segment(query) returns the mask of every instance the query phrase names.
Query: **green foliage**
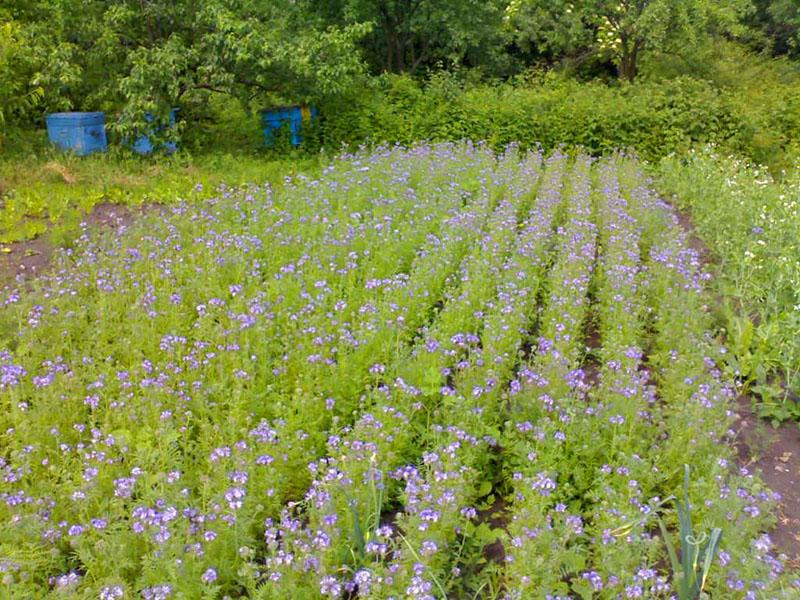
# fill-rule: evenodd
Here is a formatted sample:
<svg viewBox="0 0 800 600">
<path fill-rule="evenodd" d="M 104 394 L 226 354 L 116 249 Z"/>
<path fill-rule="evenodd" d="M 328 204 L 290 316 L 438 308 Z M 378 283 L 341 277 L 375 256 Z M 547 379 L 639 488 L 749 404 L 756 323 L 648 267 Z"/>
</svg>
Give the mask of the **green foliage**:
<svg viewBox="0 0 800 600">
<path fill-rule="evenodd" d="M 573 54 L 577 52 L 596 52 L 608 56 L 616 66 L 621 80 L 633 81 L 637 74 L 639 56 L 646 51 L 668 51 L 695 45 L 711 33 L 741 33 L 743 29 L 740 20 L 751 8 L 750 0 L 650 0 L 638 2 L 611 0 L 579 0 L 572 2 L 552 2 L 548 0 L 514 0 L 508 6 L 506 13 L 515 37 L 523 43 L 553 55 Z"/>
<path fill-rule="evenodd" d="M 797 3 L 791 0 L 775 0 L 769 4 L 767 11 L 776 29 L 782 30 L 782 34 L 779 40 L 784 42 L 787 48 L 791 53 L 796 55 L 800 49 L 800 8 Z"/>
<path fill-rule="evenodd" d="M 651 81 L 629 86 L 615 87 L 597 83 L 582 83 L 552 74 L 521 79 L 515 84 L 489 85 L 466 85 L 453 76 L 443 73 L 433 77 L 424 85 L 408 77 L 385 76 L 375 81 L 368 91 L 323 105 L 322 136 L 327 147 L 383 141 L 405 143 L 420 139 L 439 140 L 459 139 L 486 140 L 497 150 L 512 142 L 528 148 L 540 145 L 546 149 L 577 145 L 596 155 L 619 149 L 632 149 L 646 159 L 655 160 L 674 152 L 682 152 L 695 143 L 713 142 L 731 150 L 752 155 L 764 153 L 759 144 L 764 132 L 776 135 L 767 148 L 773 152 L 782 142 L 779 125 L 770 123 L 768 115 L 754 115 L 755 109 L 747 105 L 734 91 L 722 90 L 707 82 L 683 76 L 664 81 Z M 776 107 L 770 118 L 778 119 L 780 115 L 793 119 L 788 108 L 796 102 L 787 97 Z"/>
<path fill-rule="evenodd" d="M 795 166 L 800 136 L 800 70 L 796 63 L 784 57 L 777 58 L 755 54 L 743 45 L 719 40 L 709 40 L 705 45 L 682 53 L 652 55 L 642 62 L 642 78 L 654 82 L 692 75 L 708 81 L 727 99 L 729 108 L 740 123 L 743 134 L 737 145 L 717 141 L 724 149 L 742 154 L 760 164 L 766 164 L 776 175 L 785 169 L 790 170 Z"/>
<path fill-rule="evenodd" d="M 155 136 L 174 136 L 177 130 L 157 127 L 167 125 L 169 110 L 176 105 L 219 92 L 235 96 L 251 106 L 286 98 L 299 101 L 340 93 L 351 88 L 362 73 L 362 63 L 354 45 L 369 29 L 359 22 L 340 27 L 314 24 L 307 19 L 306 3 L 283 0 L 267 3 L 254 1 L 231 3 L 223 0 L 139 2 L 135 0 L 117 0 L 111 2 L 67 0 L 57 3 L 42 1 L 17 3 L 18 22 L 28 37 L 32 66 L 30 75 L 18 74 L 20 85 L 37 85 L 47 90 L 46 107 L 82 110 L 104 110 L 116 113 L 109 126 L 123 138 L 156 128 Z M 145 121 L 146 112 L 155 116 L 153 125 Z"/>
<path fill-rule="evenodd" d="M 30 66 L 31 57 L 28 47 L 29 42 L 22 27 L 12 19 L 0 23 L 0 126 L 4 126 L 7 120 L 30 113 L 42 100 L 44 96 L 44 90 L 41 85 L 33 85 L 25 78 Z M 3 143 L 3 134 L 0 132 L 0 149 Z"/>
<path fill-rule="evenodd" d="M 718 552 L 723 530 L 715 527 L 710 535 L 703 532 L 698 536 L 692 524 L 692 510 L 689 498 L 689 485 L 690 467 L 684 464 L 683 500 L 675 500 L 678 517 L 680 547 L 680 560 L 664 521 L 658 516 L 660 530 L 667 549 L 673 572 L 673 577 L 677 582 L 678 596 L 680 600 L 695 600 L 706 597 L 705 589 L 711 567 Z"/>
<path fill-rule="evenodd" d="M 9 0 L 4 6 L 0 36 L 0 116 L 28 124 L 39 119 L 43 110 L 103 110 L 113 115 L 108 126 L 123 139 L 148 131 L 155 138 L 178 137 L 182 129 L 164 127 L 174 105 L 203 105 L 214 94 L 232 95 L 249 110 L 272 104 L 318 101 L 344 95 L 358 95 L 363 89 L 366 66 L 374 73 L 430 73 L 438 69 L 476 68 L 485 78 L 505 78 L 535 64 L 550 66 L 561 64 L 615 67 L 621 79 L 633 81 L 642 59 L 654 55 L 686 55 L 725 36 L 752 39 L 757 28 L 789 49 L 796 45 L 799 13 L 791 0 L 759 0 L 754 14 L 749 0 L 648 0 L 641 2 L 606 0 L 545 1 L 541 0 L 337 0 L 330 2 L 291 0 L 231 2 L 227 0 L 178 1 L 100 0 Z M 148 125 L 147 113 L 156 119 Z"/>
<path fill-rule="evenodd" d="M 203 197 L 214 192 L 219 184 L 269 183 L 280 186 L 285 176 L 299 171 L 314 172 L 318 164 L 318 158 L 269 159 L 265 157 L 223 154 L 193 156 L 185 153 L 170 157 L 162 157 L 156 162 L 118 150 L 86 157 L 77 157 L 43 148 L 37 157 L 14 156 L 7 160 L 0 160 L 0 243 L 21 241 L 36 237 L 49 231 L 56 246 L 69 245 L 80 233 L 79 225 L 98 203 L 111 203 L 135 209 L 145 204 L 170 204 L 189 197 Z"/>
<path fill-rule="evenodd" d="M 692 531 L 725 526 L 726 561 L 742 581 L 742 591 L 727 588 L 727 572 L 711 568 L 706 589 L 716 597 L 740 599 L 751 589 L 775 595 L 789 583 L 759 532 L 770 526 L 773 503 L 756 476 L 738 474 L 728 442 L 731 380 L 714 365 L 723 354 L 708 329 L 707 296 L 679 225 L 649 186 L 639 163 L 619 155 L 597 160 L 582 154 L 524 152 L 513 146 L 498 156 L 484 145 L 463 142 L 359 152 L 334 159 L 315 177 L 296 176 L 279 185 L 158 190 L 164 201 L 184 200 L 146 215 L 118 236 L 82 229 L 72 248 L 55 256 L 56 275 L 6 289 L 0 312 L 0 436 L 9 501 L 0 503 L 1 596 L 14 598 L 131 597 L 298 599 L 341 596 L 356 585 L 362 598 L 400 598 L 413 586 L 437 597 L 459 598 L 568 596 L 613 598 L 638 584 L 651 599 L 671 597 L 663 542 L 644 528 L 616 537 L 612 528 L 653 513 L 673 490 L 681 464 L 692 464 Z M 165 166 L 144 183 L 192 175 L 180 156 L 148 161 L 112 155 L 70 158 L 50 175 L 79 184 L 89 166 L 101 181 L 124 163 L 130 176 Z M 231 180 L 246 172 L 233 156 L 215 164 Z M 588 319 L 597 320 L 596 356 L 586 360 Z M 455 91 L 442 80 L 441 95 Z M 593 366 L 595 382 L 583 376 Z"/>
<path fill-rule="evenodd" d="M 800 7 L 795 0 L 755 0 L 756 10 L 748 21 L 754 30 L 756 46 L 778 55 L 787 54 L 796 58 L 800 52 Z"/>
<path fill-rule="evenodd" d="M 501 24 L 504 4 L 501 0 L 335 0 L 328 2 L 315 3 L 315 12 L 326 22 L 332 22 L 343 26 L 368 22 L 374 25 L 370 34 L 365 37 L 361 46 L 374 72 L 412 73 L 435 66 L 452 68 L 464 65 L 497 67 L 504 49 L 505 32 Z"/>
<path fill-rule="evenodd" d="M 732 371 L 762 399 L 756 407 L 761 415 L 777 422 L 800 417 L 800 407 L 796 401 L 800 386 L 800 253 L 797 243 L 797 232 L 800 227 L 800 182 L 794 174 L 781 181 L 774 180 L 764 167 L 759 167 L 740 159 L 722 156 L 711 148 L 682 157 L 671 156 L 664 159 L 658 167 L 659 187 L 683 209 L 689 210 L 698 233 L 710 247 L 719 264 L 714 282 L 720 294 L 732 300 L 720 315 L 726 329 L 730 353 L 728 363 Z"/>
</svg>

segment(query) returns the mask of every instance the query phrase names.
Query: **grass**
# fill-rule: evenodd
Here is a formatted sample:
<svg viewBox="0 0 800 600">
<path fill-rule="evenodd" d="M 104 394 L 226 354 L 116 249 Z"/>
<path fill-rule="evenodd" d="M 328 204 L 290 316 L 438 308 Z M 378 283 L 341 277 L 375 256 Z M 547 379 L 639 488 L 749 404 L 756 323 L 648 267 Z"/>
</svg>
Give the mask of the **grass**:
<svg viewBox="0 0 800 600">
<path fill-rule="evenodd" d="M 41 235 L 55 226 L 55 238 L 62 243 L 74 238 L 80 222 L 95 205 L 105 202 L 134 207 L 149 203 L 170 204 L 190 196 L 213 195 L 221 183 L 233 186 L 247 183 L 281 185 L 285 178 L 303 172 L 313 174 L 319 170 L 321 159 L 291 152 L 282 157 L 264 152 L 202 153 L 194 155 L 184 151 L 171 156 L 141 157 L 113 146 L 108 152 L 79 157 L 49 147 L 44 139 L 44 132 L 29 133 L 16 142 L 15 150 L 0 157 L 0 243 L 22 241 Z"/>
</svg>

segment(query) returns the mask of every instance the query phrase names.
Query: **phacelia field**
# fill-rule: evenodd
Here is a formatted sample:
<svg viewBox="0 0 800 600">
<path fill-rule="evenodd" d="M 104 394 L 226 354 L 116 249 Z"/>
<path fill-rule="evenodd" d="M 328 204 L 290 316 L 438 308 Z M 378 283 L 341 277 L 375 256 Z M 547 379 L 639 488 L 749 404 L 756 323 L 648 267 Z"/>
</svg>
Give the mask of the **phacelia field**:
<svg viewBox="0 0 800 600">
<path fill-rule="evenodd" d="M 481 145 L 441 144 L 367 151 L 334 160 L 318 179 L 295 177 L 280 188 L 219 189 L 213 200 L 191 201 L 144 218 L 118 236 L 85 235 L 61 255 L 51 275 L 4 292 L 0 317 L 0 596 L 11 598 L 137 598 L 372 599 L 685 598 L 682 586 L 695 571 L 712 598 L 799 598 L 800 584 L 769 541 L 775 496 L 737 462 L 731 444 L 735 388 L 719 366 L 725 348 L 712 336 L 704 271 L 670 207 L 658 198 L 632 158 L 523 153 L 513 148 L 498 156 Z M 692 520 L 690 537 L 682 536 L 677 508 L 685 503 Z M 693 547 L 700 559 L 686 566 Z M 670 561 L 671 546 L 683 570 Z"/>
</svg>

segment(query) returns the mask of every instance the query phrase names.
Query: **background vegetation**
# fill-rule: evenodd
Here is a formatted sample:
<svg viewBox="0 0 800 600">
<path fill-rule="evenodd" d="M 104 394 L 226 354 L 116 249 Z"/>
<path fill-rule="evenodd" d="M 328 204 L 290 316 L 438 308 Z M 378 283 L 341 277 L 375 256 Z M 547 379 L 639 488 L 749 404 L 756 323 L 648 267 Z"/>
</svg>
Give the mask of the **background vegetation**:
<svg viewBox="0 0 800 600">
<path fill-rule="evenodd" d="M 170 201 L 213 189 L 221 182 L 280 183 L 286 174 L 317 169 L 321 156 L 361 145 L 462 139 L 485 140 L 497 151 L 512 143 L 528 148 L 580 147 L 595 156 L 621 148 L 646 160 L 659 188 L 690 214 L 720 265 L 717 281 L 722 296 L 736 300 L 718 314 L 733 347 L 731 367 L 763 397 L 762 413 L 778 420 L 797 415 L 799 355 L 792 340 L 800 333 L 793 271 L 800 256 L 793 241 L 794 212 L 781 216 L 780 226 L 760 221 L 797 197 L 797 167 L 800 154 L 800 10 L 794 0 L 356 0 L 197 1 L 135 0 L 8 0 L 0 9 L 0 242 L 9 243 L 50 232 L 58 244 L 70 244 L 87 212 L 99 202 L 137 204 Z M 105 110 L 112 149 L 106 154 L 77 159 L 48 147 L 43 116 L 57 110 Z M 292 149 L 284 135 L 273 148 L 265 148 L 258 111 L 263 107 L 309 102 L 320 108 L 321 119 L 305 129 L 302 149 Z M 180 151 L 173 156 L 136 157 L 119 142 L 153 127 L 144 120 L 148 112 L 164 125 L 172 107 L 180 106 L 179 124 L 154 135 L 179 139 Z M 768 230 L 766 249 L 745 230 L 755 222 Z M 755 254 L 761 267 L 753 269 L 745 252 Z M 729 209 L 739 205 L 747 219 Z"/>
<path fill-rule="evenodd" d="M 0 11 L 0 88 L 0 118 L 17 126 L 41 126 L 43 114 L 55 110 L 105 110 L 113 132 L 123 136 L 150 128 L 144 117 L 149 111 L 166 125 L 170 108 L 180 104 L 188 127 L 211 118 L 212 96 L 222 96 L 247 111 L 282 102 L 351 103 L 353 95 L 363 99 L 362 109 L 382 100 L 390 103 L 412 83 L 386 82 L 385 74 L 405 74 L 418 80 L 440 80 L 442 71 L 461 84 L 503 85 L 503 100 L 511 88 L 527 90 L 542 83 L 541 72 L 556 70 L 578 82 L 592 82 L 585 99 L 601 104 L 624 99 L 640 106 L 652 89 L 614 93 L 600 91 L 600 84 L 618 89 L 619 82 L 656 81 L 689 75 L 721 90 L 746 87 L 725 78 L 724 62 L 732 59 L 750 64 L 796 53 L 800 18 L 792 0 L 646 0 L 642 1 L 578 0 L 571 2 L 532 0 L 361 0 L 256 2 L 136 0 L 9 0 Z M 329 141 L 358 141 L 365 136 L 358 128 L 351 134 L 340 126 Z M 464 106 L 471 110 L 483 104 L 480 92 Z M 688 100 L 708 101 L 708 90 L 700 90 Z M 544 98 L 543 104 L 558 102 L 559 95 Z M 722 98 L 722 108 L 736 113 Z M 408 132 L 388 130 L 397 137 Z M 443 89 L 436 86 L 435 102 Z M 490 95 L 484 104 L 498 101 Z"/>
</svg>

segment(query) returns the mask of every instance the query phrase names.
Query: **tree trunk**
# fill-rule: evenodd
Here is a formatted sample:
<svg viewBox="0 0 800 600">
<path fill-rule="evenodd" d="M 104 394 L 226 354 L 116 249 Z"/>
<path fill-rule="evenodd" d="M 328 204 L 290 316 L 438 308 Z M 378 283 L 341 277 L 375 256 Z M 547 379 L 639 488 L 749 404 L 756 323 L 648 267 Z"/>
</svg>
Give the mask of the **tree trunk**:
<svg viewBox="0 0 800 600">
<path fill-rule="evenodd" d="M 396 35 L 392 16 L 390 13 L 388 5 L 384 2 L 380 2 L 378 8 L 380 19 L 380 27 L 383 31 L 383 41 L 386 53 L 384 65 L 384 71 L 389 73 L 394 72 L 395 41 Z"/>
<path fill-rule="evenodd" d="M 395 37 L 395 43 L 397 72 L 401 73 L 405 72 L 406 68 L 405 63 L 405 36 L 401 34 Z"/>
<path fill-rule="evenodd" d="M 389 72 L 400 73 L 404 72 L 405 68 L 404 43 L 402 32 L 400 32 L 394 19 L 390 17 L 386 22 L 385 31 L 385 41 L 387 48 L 387 69 Z"/>
<path fill-rule="evenodd" d="M 392 32 L 387 29 L 385 36 L 386 52 L 386 61 L 385 70 L 390 73 L 395 72 L 394 66 L 395 64 L 394 60 L 395 52 L 395 37 Z"/>
<path fill-rule="evenodd" d="M 641 42 L 638 39 L 631 44 L 627 44 L 627 40 L 623 40 L 622 50 L 622 54 L 619 67 L 619 79 L 632 83 L 637 75 L 638 69 L 638 56 L 642 46 Z"/>
</svg>

